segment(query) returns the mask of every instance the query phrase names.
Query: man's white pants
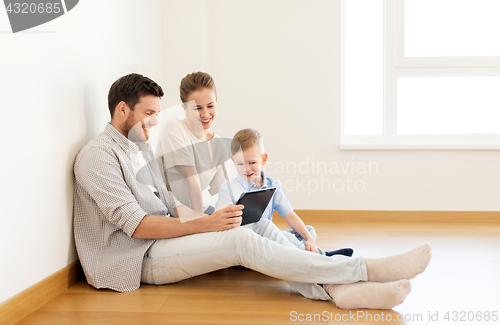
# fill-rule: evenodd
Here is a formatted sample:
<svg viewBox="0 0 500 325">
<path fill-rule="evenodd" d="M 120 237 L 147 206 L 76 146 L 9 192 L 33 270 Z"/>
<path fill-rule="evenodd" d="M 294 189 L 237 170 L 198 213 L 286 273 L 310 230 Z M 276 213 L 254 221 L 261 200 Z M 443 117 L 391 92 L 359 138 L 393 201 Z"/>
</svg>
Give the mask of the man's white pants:
<svg viewBox="0 0 500 325">
<path fill-rule="evenodd" d="M 175 238 L 157 240 L 147 252 L 144 258 L 141 282 L 151 284 L 164 284 L 177 282 L 188 278 L 237 265 L 241 265 L 267 275 L 287 281 L 304 296 L 311 299 L 324 300 L 332 299 L 319 284 L 346 284 L 361 281 L 367 281 L 367 273 L 364 259 L 360 257 L 354 258 L 338 255 L 330 257 L 302 250 L 293 245 L 282 232 L 270 221 L 262 218 L 259 222 L 225 231 L 194 234 Z"/>
</svg>

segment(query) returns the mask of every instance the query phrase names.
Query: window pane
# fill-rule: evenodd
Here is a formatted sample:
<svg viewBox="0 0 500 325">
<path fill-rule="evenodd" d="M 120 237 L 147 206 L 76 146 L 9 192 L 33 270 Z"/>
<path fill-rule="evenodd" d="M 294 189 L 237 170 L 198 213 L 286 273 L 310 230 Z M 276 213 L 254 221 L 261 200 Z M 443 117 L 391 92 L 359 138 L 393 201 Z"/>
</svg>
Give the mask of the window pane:
<svg viewBox="0 0 500 325">
<path fill-rule="evenodd" d="M 398 97 L 397 106 L 398 134 L 487 134 L 500 133 L 500 96 L 498 95 L 500 87 L 500 77 L 398 77 Z"/>
<path fill-rule="evenodd" d="M 384 31 L 383 27 L 384 5 L 382 0 L 346 0 L 346 44 L 345 99 L 345 133 L 351 135 L 383 134 L 383 75 Z"/>
<path fill-rule="evenodd" d="M 500 0 L 405 0 L 405 56 L 410 57 L 470 56 L 500 56 L 500 45 L 498 34 L 500 30 Z"/>
</svg>

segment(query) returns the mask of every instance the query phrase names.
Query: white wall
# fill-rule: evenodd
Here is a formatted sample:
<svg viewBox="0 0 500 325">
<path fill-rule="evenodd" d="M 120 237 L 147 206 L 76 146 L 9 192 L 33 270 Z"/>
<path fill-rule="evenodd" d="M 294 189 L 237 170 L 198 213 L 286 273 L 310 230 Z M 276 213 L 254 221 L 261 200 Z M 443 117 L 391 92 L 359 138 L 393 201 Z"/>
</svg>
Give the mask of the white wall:
<svg viewBox="0 0 500 325">
<path fill-rule="evenodd" d="M 184 1 L 164 1 L 164 17 L 168 17 L 168 26 L 164 25 L 164 50 L 163 81 L 169 93 L 165 100 L 170 105 L 178 103 L 178 85 L 183 75 L 203 68 L 214 76 L 218 91 L 218 115 L 213 127 L 221 136 L 232 137 L 237 130 L 246 127 L 256 128 L 263 134 L 270 163 L 267 170 L 286 183 L 286 192 L 295 208 L 307 209 L 444 210 L 500 210 L 500 175 L 497 171 L 500 161 L 498 151 L 342 151 L 338 149 L 340 137 L 340 0 L 256 0 L 252 1 L 234 0 Z M 317 163 L 327 164 L 329 170 L 323 177 L 323 191 L 321 191 L 321 174 L 312 171 L 313 165 L 317 170 Z M 172 26 L 182 26 L 182 33 L 178 33 Z M 301 172 L 294 173 L 293 167 L 302 167 Z M 373 163 L 371 173 L 368 169 L 369 163 Z M 356 169 L 351 171 L 353 161 Z M 334 169 L 338 164 L 338 174 Z M 365 164 L 366 174 L 362 172 Z"/>
<path fill-rule="evenodd" d="M 0 239 L 0 303 L 76 260 L 72 232 L 72 166 L 75 155 L 86 142 L 101 132 L 109 118 L 107 108 L 107 92 L 112 82 L 122 75 L 135 71 L 144 74 L 161 83 L 166 93 L 162 103 L 163 109 L 178 104 L 178 86 L 181 78 L 192 71 L 203 70 L 212 74 L 217 82 L 219 98 L 219 113 L 213 129 L 218 133 L 229 138 L 242 127 L 254 127 L 263 133 L 271 164 L 267 170 L 281 179 L 295 208 L 310 209 L 499 210 L 500 174 L 496 172 L 500 159 L 497 151 L 342 151 L 338 150 L 340 107 L 340 1 L 258 0 L 187 0 L 142 1 L 124 0 L 83 0 L 67 15 L 23 33 L 12 34 L 4 11 L 0 9 L 0 92 L 2 119 L 1 137 L 3 141 L 1 165 L 2 235 Z M 322 175 L 331 184 L 351 186 L 352 191 L 314 190 L 314 182 L 321 182 L 321 175 L 312 171 L 313 163 L 327 163 L 330 172 L 337 162 L 339 173 Z M 371 174 L 360 174 L 359 166 L 373 162 Z M 353 190 L 355 180 L 359 188 L 364 184 L 364 191 Z M 350 168 L 353 161 L 357 164 L 354 173 Z M 293 165 L 303 172 L 293 173 Z"/>
<path fill-rule="evenodd" d="M 72 230 L 72 164 L 77 153 L 86 142 L 102 131 L 109 118 L 107 106 L 107 93 L 111 84 L 120 76 L 134 71 L 144 74 L 161 83 L 161 2 L 133 0 L 84 0 L 65 15 L 53 21 L 24 32 L 12 34 L 5 10 L 0 9 L 0 100 L 2 113 L 0 135 L 2 140 L 1 169 L 1 218 L 2 230 L 0 238 L 0 303 L 76 260 Z"/>
</svg>

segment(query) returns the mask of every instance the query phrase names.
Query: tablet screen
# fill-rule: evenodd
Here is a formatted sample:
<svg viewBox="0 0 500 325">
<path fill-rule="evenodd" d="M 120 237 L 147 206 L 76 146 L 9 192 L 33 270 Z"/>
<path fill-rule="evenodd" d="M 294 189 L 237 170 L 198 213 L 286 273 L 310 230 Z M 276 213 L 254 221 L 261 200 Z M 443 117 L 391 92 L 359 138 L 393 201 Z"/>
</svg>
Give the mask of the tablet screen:
<svg viewBox="0 0 500 325">
<path fill-rule="evenodd" d="M 258 222 L 266 208 L 276 189 L 275 187 L 267 189 L 244 193 L 237 202 L 236 205 L 243 204 L 244 206 L 241 225 L 245 225 L 251 223 Z"/>
</svg>

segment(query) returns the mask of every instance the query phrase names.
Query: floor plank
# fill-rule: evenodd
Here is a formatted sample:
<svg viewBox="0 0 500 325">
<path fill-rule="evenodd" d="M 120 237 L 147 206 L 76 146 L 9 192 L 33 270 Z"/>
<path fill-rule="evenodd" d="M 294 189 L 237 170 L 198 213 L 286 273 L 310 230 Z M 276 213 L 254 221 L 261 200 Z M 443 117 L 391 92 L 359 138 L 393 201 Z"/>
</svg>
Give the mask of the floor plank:
<svg viewBox="0 0 500 325">
<path fill-rule="evenodd" d="M 60 295 L 45 305 L 40 309 L 45 310 L 80 311 L 94 311 L 117 312 L 126 312 L 131 310 L 140 311 L 145 313 L 152 312 L 158 312 L 163 305 L 170 297 L 169 295 L 131 294 L 125 293 L 107 294 L 95 293 L 83 294 L 67 292 Z"/>
<path fill-rule="evenodd" d="M 473 225 L 415 223 L 411 224 L 395 223 L 323 223 L 314 224 L 318 235 L 317 245 L 328 250 L 344 247 L 354 247 L 356 256 L 382 256 L 400 253 L 422 242 L 429 241 L 433 247 L 433 258 L 426 272 L 412 280 L 412 291 L 403 304 L 398 306 L 392 311 L 346 311 L 336 308 L 332 302 L 312 301 L 302 297 L 285 282 L 258 273 L 242 267 L 229 268 L 169 285 L 157 286 L 143 284 L 139 290 L 126 293 L 116 293 L 110 290 L 98 290 L 81 281 L 41 308 L 20 321 L 19 325 L 52 324 L 283 324 L 305 323 L 310 324 L 336 324 L 340 323 L 369 324 L 499 324 L 491 320 L 492 312 L 500 313 L 500 225 Z M 466 314 L 465 321 L 453 321 L 453 311 Z M 478 311 L 484 316 L 482 321 L 477 320 Z M 490 316 L 490 321 L 483 321 L 487 312 Z M 450 318 L 448 322 L 444 318 L 448 311 Z M 283 222 L 278 224 L 284 229 Z M 470 319 L 473 311 L 474 319 Z"/>
</svg>

